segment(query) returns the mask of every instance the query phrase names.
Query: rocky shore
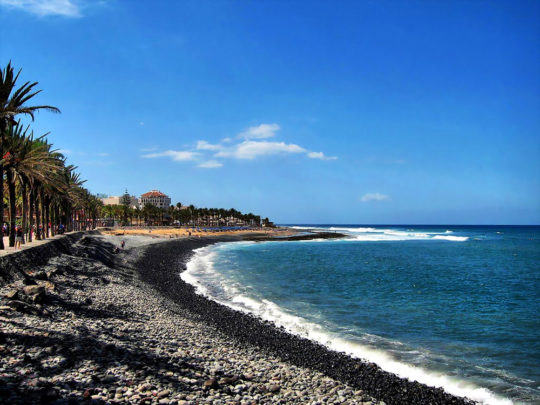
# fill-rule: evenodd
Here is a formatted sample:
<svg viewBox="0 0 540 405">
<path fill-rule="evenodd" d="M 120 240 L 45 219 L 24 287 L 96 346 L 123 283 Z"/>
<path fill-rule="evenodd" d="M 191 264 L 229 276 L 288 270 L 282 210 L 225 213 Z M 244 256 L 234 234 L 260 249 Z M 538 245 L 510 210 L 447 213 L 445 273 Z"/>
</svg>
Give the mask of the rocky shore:
<svg viewBox="0 0 540 405">
<path fill-rule="evenodd" d="M 53 256 L 30 266 L 26 256 L 11 257 L 10 266 L 23 268 L 18 272 L 10 271 L 23 277 L 4 277 L 0 291 L 0 403 L 93 403 L 232 404 L 271 403 L 325 404 L 342 403 L 358 404 L 403 403 L 459 404 L 468 402 L 435 389 L 401 379 L 376 367 L 328 350 L 320 345 L 288 334 L 272 325 L 229 309 L 195 294 L 192 287 L 182 282 L 178 275 L 194 249 L 223 239 L 198 238 L 167 241 L 138 236 L 125 237 L 127 249 L 116 255 L 112 253 L 120 237 L 89 235 L 69 241 Z"/>
</svg>

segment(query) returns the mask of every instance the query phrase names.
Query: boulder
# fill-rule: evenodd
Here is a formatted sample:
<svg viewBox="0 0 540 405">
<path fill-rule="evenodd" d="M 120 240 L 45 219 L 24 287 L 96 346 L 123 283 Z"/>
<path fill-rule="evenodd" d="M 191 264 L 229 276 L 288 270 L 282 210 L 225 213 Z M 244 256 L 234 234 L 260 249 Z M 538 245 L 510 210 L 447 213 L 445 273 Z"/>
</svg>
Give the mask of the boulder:
<svg viewBox="0 0 540 405">
<path fill-rule="evenodd" d="M 47 273 L 43 271 L 38 271 L 40 272 L 37 272 L 33 275 L 34 279 L 41 280 L 48 280 L 49 277 L 48 277 Z"/>
<path fill-rule="evenodd" d="M 40 314 L 40 310 L 35 307 L 22 301 L 14 300 L 8 302 L 8 306 L 12 308 L 13 310 L 24 313 L 38 315 Z"/>
<path fill-rule="evenodd" d="M 4 296 L 8 299 L 13 300 L 17 300 L 19 296 L 19 291 L 15 289 L 10 291 Z"/>
<path fill-rule="evenodd" d="M 25 295 L 30 296 L 45 292 L 45 288 L 43 286 L 35 285 L 29 285 L 23 288 L 23 291 Z"/>
<path fill-rule="evenodd" d="M 203 384 L 203 388 L 207 389 L 211 389 L 211 388 L 215 389 L 219 387 L 218 381 L 216 378 L 212 378 L 208 380 L 206 380 Z"/>
</svg>

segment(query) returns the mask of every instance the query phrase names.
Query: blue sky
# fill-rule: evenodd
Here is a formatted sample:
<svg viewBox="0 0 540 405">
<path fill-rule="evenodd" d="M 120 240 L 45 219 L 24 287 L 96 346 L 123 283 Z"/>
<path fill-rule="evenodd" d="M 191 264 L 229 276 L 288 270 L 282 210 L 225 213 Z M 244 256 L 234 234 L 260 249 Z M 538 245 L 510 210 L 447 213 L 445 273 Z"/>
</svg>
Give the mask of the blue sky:
<svg viewBox="0 0 540 405">
<path fill-rule="evenodd" d="M 63 114 L 39 113 L 32 127 L 37 134 L 51 131 L 50 141 L 65 152 L 70 163 L 77 165 L 90 191 L 119 196 L 126 188 L 134 195 L 158 188 L 177 202 L 199 206 L 233 208 L 266 216 L 280 223 L 339 223 L 540 224 L 540 1 L 472 1 L 433 2 L 425 1 L 146 1 L 0 0 L 0 65 L 11 63 L 23 69 L 21 80 L 38 81 L 43 91 L 35 101 L 59 106 Z"/>
</svg>

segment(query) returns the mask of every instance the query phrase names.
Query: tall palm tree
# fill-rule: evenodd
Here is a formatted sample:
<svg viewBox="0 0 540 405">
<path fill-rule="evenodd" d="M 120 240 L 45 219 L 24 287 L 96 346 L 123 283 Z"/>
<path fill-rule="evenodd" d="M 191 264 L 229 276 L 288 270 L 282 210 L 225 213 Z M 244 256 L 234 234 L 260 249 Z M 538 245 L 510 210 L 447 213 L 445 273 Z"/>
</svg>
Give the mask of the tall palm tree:
<svg viewBox="0 0 540 405">
<path fill-rule="evenodd" d="M 38 180 L 42 183 L 46 184 L 50 187 L 59 187 L 56 179 L 57 175 L 62 166 L 62 162 L 49 153 L 46 142 L 42 141 L 43 136 L 36 140 L 33 139 L 33 133 L 29 130 L 29 126 L 23 129 L 19 122 L 16 126 L 10 123 L 8 127 L 4 141 L 4 149 L 5 153 L 2 162 L 6 171 L 10 205 L 10 246 L 14 246 L 16 218 L 16 184 L 19 185 L 22 203 L 22 223 L 24 231 L 26 232 L 26 217 L 28 209 L 27 204 L 27 189 L 31 184 L 33 180 Z"/>
<path fill-rule="evenodd" d="M 5 134 L 8 128 L 8 123 L 15 124 L 15 117 L 20 114 L 25 115 L 29 115 L 34 121 L 34 113 L 40 110 L 47 110 L 53 112 L 60 113 L 59 109 L 55 107 L 46 105 L 31 106 L 25 105 L 28 101 L 41 92 L 41 90 L 36 90 L 35 87 L 39 82 L 26 82 L 16 90 L 15 89 L 21 70 L 15 74 L 10 61 L 4 69 L 0 69 L 0 157 L 4 157 L 3 147 Z M 3 224 L 4 211 L 3 200 L 3 179 L 4 175 L 3 165 L 0 163 L 0 220 Z M 4 249 L 3 238 L 0 237 L 0 249 Z"/>
</svg>

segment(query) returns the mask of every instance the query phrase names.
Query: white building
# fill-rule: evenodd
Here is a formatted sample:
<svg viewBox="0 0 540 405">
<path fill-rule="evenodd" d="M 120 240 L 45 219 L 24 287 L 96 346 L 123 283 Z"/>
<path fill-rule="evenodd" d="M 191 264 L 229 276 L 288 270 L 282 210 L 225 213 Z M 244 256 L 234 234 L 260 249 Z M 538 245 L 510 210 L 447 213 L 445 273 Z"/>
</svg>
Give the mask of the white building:
<svg viewBox="0 0 540 405">
<path fill-rule="evenodd" d="M 141 208 L 145 206 L 146 204 L 150 204 L 155 206 L 159 208 L 169 208 L 171 204 L 171 198 L 165 194 L 157 190 L 152 190 L 148 192 L 141 195 L 140 200 Z"/>
<path fill-rule="evenodd" d="M 123 196 L 112 196 L 108 197 L 102 198 L 100 199 L 102 200 L 104 205 L 122 205 L 122 200 Z M 130 207 L 133 208 L 138 208 L 139 206 L 139 200 L 134 196 L 130 196 L 131 201 L 130 203 Z"/>
</svg>

